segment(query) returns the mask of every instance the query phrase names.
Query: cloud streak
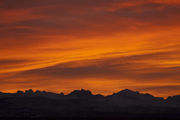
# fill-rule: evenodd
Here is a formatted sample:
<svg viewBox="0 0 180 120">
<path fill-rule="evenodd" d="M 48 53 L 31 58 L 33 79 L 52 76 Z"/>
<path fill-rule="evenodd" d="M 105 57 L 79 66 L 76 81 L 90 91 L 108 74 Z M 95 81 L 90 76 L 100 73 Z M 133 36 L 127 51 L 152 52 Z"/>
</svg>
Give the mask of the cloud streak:
<svg viewBox="0 0 180 120">
<path fill-rule="evenodd" d="M 86 87 L 91 88 L 95 91 L 109 91 L 115 91 L 122 88 L 129 87 L 140 90 L 143 85 L 154 93 L 152 94 L 158 94 L 158 92 L 152 90 L 153 87 L 166 91 L 170 90 L 171 92 L 176 91 L 167 86 L 179 86 L 180 58 L 179 54 L 180 38 L 179 31 L 180 33 L 180 2 L 177 0 L 118 0 L 59 0 L 33 0 L 29 1 L 19 0 L 0 0 L 0 65 L 0 81 L 2 90 L 11 91 L 18 89 L 31 88 L 48 89 L 54 91 L 58 89 L 69 90 Z M 77 82 L 81 83 L 79 85 L 75 84 Z M 158 81 L 159 86 L 155 86 Z M 147 90 L 143 87 L 142 91 Z M 168 89 L 162 89 L 163 86 Z"/>
<path fill-rule="evenodd" d="M 44 85 L 48 88 L 50 78 L 52 83 L 57 83 L 61 84 L 61 83 L 69 81 L 72 83 L 81 82 L 83 81 L 96 79 L 98 82 L 98 78 L 101 81 L 112 81 L 116 83 L 120 83 L 124 81 L 128 81 L 132 83 L 131 84 L 135 83 L 139 86 L 140 84 L 140 86 L 144 84 L 147 88 L 144 88 L 144 90 L 152 90 L 149 88 L 154 88 L 150 85 L 156 85 L 156 83 L 159 83 L 160 87 L 156 86 L 157 90 L 158 88 L 160 89 L 164 88 L 168 89 L 173 90 L 171 86 L 171 88 L 167 87 L 169 83 L 176 85 L 176 84 L 180 84 L 180 79 L 179 75 L 180 71 L 180 67 L 171 65 L 167 66 L 167 64 L 162 64 L 157 61 L 159 61 L 163 60 L 166 58 L 171 60 L 171 56 L 172 52 L 161 52 L 157 53 L 143 54 L 129 56 L 117 57 L 118 56 L 111 58 L 97 59 L 77 61 L 59 64 L 52 66 L 38 69 L 23 71 L 25 72 L 20 72 L 11 76 L 11 77 L 6 80 L 11 79 L 11 80 L 16 79 L 17 83 L 19 78 L 20 82 L 22 80 L 26 80 L 22 83 L 34 83 L 38 85 L 41 85 L 44 81 Z M 119 84 L 118 88 L 124 87 L 124 85 Z M 156 61 L 156 63 L 154 63 L 150 62 L 152 61 Z M 152 60 L 146 61 L 150 59 Z M 138 87 L 136 89 L 140 89 Z"/>
</svg>

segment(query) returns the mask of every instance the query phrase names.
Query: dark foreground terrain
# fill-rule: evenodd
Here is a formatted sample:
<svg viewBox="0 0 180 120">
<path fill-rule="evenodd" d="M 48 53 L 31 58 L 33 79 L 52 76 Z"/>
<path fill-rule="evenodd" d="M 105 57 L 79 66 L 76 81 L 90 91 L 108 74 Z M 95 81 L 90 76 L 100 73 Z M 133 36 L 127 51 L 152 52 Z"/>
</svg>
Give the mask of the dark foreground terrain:
<svg viewBox="0 0 180 120">
<path fill-rule="evenodd" d="M 167 120 L 180 119 L 180 96 L 173 96 L 166 99 L 155 97 L 149 94 L 143 94 L 126 89 L 108 96 L 97 95 L 93 95 L 90 91 L 81 89 L 83 90 L 76 90 L 65 96 L 63 93 L 58 94 L 49 92 L 41 91 L 36 91 L 28 90 L 24 92 L 19 90 L 17 93 L 0 93 L 0 118 L 3 120 L 9 119 L 18 120 L 32 120 L 30 119 L 39 120 Z"/>
<path fill-rule="evenodd" d="M 56 117 L 56 118 L 51 117 L 47 118 L 49 117 L 43 118 L 29 118 L 25 117 L 27 118 L 0 118 L 2 120 L 180 120 L 178 118 L 174 119 L 173 117 L 173 119 L 169 118 L 76 118 L 78 117 L 74 118 L 64 118 L 58 117 L 60 118 Z"/>
</svg>

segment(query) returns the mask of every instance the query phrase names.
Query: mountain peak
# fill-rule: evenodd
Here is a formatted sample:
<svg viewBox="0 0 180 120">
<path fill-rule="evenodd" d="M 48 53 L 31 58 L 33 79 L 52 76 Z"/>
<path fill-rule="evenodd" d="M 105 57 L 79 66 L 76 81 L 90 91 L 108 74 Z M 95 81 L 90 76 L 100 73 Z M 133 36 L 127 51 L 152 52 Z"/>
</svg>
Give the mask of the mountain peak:
<svg viewBox="0 0 180 120">
<path fill-rule="evenodd" d="M 121 92 L 135 92 L 129 89 L 125 89 L 120 91 Z"/>
<path fill-rule="evenodd" d="M 75 90 L 73 91 L 68 95 L 73 96 L 79 96 L 77 97 L 86 96 L 91 96 L 92 95 L 91 91 L 83 89 L 79 90 Z"/>
<path fill-rule="evenodd" d="M 133 91 L 129 89 L 125 89 L 119 92 L 114 94 L 115 95 L 124 95 L 135 94 L 139 94 L 139 92 L 137 91 Z"/>
<path fill-rule="evenodd" d="M 34 91 L 31 89 L 27 90 L 25 90 L 25 94 L 30 95 L 34 94 Z"/>
</svg>

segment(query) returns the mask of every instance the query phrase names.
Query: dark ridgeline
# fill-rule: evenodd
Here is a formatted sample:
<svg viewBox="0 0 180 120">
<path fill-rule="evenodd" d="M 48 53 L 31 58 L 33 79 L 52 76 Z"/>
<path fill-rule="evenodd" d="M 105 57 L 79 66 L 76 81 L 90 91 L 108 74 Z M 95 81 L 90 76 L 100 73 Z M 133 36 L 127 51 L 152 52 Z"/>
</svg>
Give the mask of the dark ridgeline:
<svg viewBox="0 0 180 120">
<path fill-rule="evenodd" d="M 144 119 L 161 119 L 161 118 L 169 120 L 176 119 L 180 119 L 180 96 L 175 96 L 169 97 L 165 99 L 159 97 L 155 97 L 149 94 L 144 94 L 126 89 L 108 96 L 98 95 L 92 95 L 91 91 L 82 89 L 83 90 L 76 90 L 67 95 L 65 95 L 62 93 L 59 94 L 50 92 L 42 91 L 34 91 L 30 89 L 25 91 L 26 92 L 20 91 L 16 93 L 4 93 L 0 92 L 0 118 L 6 119 L 9 118 L 52 118 L 60 118 L 69 119 L 73 118 L 84 119 L 109 119 L 107 120 L 118 118 L 133 119 L 139 119 L 137 120 Z"/>
</svg>

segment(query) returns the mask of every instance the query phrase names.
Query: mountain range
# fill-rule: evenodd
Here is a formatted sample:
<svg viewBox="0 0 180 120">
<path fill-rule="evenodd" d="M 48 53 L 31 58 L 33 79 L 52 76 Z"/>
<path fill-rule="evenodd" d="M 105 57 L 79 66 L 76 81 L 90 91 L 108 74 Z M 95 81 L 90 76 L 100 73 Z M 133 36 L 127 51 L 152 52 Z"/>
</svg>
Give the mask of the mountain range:
<svg viewBox="0 0 180 120">
<path fill-rule="evenodd" d="M 180 119 L 180 95 L 175 96 L 171 96 L 166 99 L 159 97 L 155 97 L 149 94 L 145 94 L 127 89 L 121 91 L 107 96 L 99 95 L 101 94 L 94 95 L 91 91 L 82 89 L 80 90 L 75 90 L 70 93 L 66 95 L 63 93 L 55 93 L 43 91 L 34 91 L 32 89 L 24 91 L 17 91 L 17 93 L 6 93 L 0 92 L 0 118 L 59 118 L 100 118 L 124 118 L 133 119 L 137 118 L 154 119 L 158 119 L 162 118 L 167 119 Z"/>
</svg>

